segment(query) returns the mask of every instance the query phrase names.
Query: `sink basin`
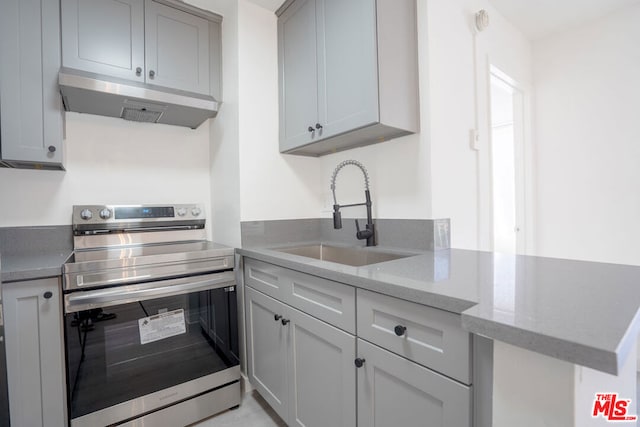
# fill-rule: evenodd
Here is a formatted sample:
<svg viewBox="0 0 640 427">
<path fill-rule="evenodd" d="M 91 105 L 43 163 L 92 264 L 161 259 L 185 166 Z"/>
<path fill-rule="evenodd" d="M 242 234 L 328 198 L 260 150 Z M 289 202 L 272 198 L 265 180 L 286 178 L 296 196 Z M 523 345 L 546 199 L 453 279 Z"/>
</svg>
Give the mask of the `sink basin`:
<svg viewBox="0 0 640 427">
<path fill-rule="evenodd" d="M 379 263 L 412 256 L 409 254 L 402 254 L 385 252 L 353 247 L 344 247 L 319 244 L 312 245 L 275 249 L 274 250 L 281 252 L 342 264 L 353 266 L 361 266 Z"/>
</svg>

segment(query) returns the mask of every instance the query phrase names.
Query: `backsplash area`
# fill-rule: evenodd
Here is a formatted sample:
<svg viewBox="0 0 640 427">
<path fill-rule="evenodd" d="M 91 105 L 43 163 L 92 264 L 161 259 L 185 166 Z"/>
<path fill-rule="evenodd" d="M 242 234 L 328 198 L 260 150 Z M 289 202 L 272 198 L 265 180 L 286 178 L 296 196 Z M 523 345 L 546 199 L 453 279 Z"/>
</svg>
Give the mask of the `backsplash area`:
<svg viewBox="0 0 640 427">
<path fill-rule="evenodd" d="M 71 225 L 62 225 L 60 226 L 11 227 L 0 227 L 0 254 L 35 254 L 47 252 L 71 252 L 73 245 Z"/>
<path fill-rule="evenodd" d="M 246 221 L 241 223 L 241 231 L 242 247 L 247 248 L 315 241 L 329 241 L 360 246 L 364 244 L 355 238 L 356 233 L 355 220 L 343 218 L 343 229 L 334 230 L 332 218 L 316 218 L 314 219 L 302 219 L 259 221 Z M 419 250 L 441 250 L 450 248 L 450 238 L 451 228 L 449 219 L 429 219 L 425 220 L 411 219 L 375 219 L 378 245 L 390 247 Z"/>
</svg>

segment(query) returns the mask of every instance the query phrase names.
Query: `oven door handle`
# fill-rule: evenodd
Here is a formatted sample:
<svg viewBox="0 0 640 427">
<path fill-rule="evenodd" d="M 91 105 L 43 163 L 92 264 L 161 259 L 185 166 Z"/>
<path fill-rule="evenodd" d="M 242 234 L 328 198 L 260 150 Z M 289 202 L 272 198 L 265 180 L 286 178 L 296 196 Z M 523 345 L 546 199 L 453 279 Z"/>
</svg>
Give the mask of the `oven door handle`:
<svg viewBox="0 0 640 427">
<path fill-rule="evenodd" d="M 117 305 L 196 292 L 236 286 L 234 271 L 229 271 L 199 276 L 143 283 L 104 289 L 71 293 L 65 296 L 65 312 L 69 313 L 92 309 Z"/>
</svg>

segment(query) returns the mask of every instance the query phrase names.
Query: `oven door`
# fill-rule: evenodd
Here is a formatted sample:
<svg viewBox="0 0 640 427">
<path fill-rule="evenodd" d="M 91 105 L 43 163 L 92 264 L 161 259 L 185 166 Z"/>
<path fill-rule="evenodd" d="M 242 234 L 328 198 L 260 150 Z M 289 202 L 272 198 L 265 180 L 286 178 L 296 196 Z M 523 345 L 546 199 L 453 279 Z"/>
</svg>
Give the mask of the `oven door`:
<svg viewBox="0 0 640 427">
<path fill-rule="evenodd" d="M 238 341 L 236 295 L 233 271 L 96 290 L 70 293 L 65 296 L 65 329 L 70 419 L 72 426 L 85 426 L 108 425 L 131 419 L 236 381 L 239 377 Z"/>
</svg>

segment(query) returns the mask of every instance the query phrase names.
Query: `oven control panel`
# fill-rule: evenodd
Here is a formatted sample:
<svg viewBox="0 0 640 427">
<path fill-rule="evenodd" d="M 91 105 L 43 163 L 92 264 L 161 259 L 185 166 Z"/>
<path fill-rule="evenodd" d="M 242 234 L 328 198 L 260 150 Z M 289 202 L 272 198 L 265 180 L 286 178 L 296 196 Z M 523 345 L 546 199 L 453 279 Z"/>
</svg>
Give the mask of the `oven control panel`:
<svg viewBox="0 0 640 427">
<path fill-rule="evenodd" d="M 204 220 L 204 209 L 202 205 L 198 204 L 173 204 L 169 205 L 78 205 L 73 207 L 72 225 L 87 224 L 109 224 L 130 223 L 179 222 L 187 220 Z"/>
</svg>

